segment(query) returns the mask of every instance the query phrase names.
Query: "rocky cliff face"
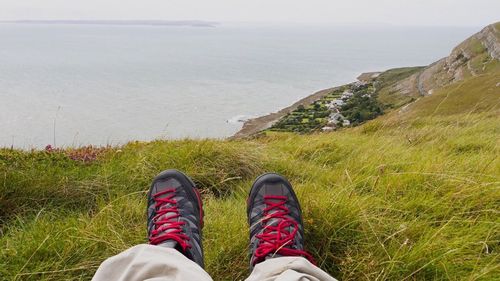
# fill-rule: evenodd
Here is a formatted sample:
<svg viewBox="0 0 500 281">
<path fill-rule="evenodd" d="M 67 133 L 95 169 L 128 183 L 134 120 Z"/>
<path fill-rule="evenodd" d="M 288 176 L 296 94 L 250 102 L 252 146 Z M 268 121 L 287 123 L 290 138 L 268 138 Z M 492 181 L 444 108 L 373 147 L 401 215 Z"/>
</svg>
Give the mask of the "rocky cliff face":
<svg viewBox="0 0 500 281">
<path fill-rule="evenodd" d="M 426 95 L 431 94 L 436 89 L 462 80 L 471 76 L 477 76 L 487 71 L 490 66 L 500 63 L 500 22 L 488 26 L 478 33 L 472 36 L 454 48 L 449 56 L 440 60 L 435 63 L 428 66 L 422 72 L 417 74 L 418 90 L 420 95 Z"/>
<path fill-rule="evenodd" d="M 462 80 L 468 77 L 481 75 L 500 63 L 500 22 L 488 26 L 476 34 L 467 39 L 453 49 L 449 56 L 442 59 L 426 67 L 421 71 L 395 84 L 393 89 L 398 91 L 401 95 L 420 96 L 430 95 L 437 89 Z"/>
<path fill-rule="evenodd" d="M 482 31 L 475 35 L 476 38 L 482 42 L 487 51 L 491 57 L 496 59 L 500 59 L 500 22 L 486 27 Z"/>
</svg>

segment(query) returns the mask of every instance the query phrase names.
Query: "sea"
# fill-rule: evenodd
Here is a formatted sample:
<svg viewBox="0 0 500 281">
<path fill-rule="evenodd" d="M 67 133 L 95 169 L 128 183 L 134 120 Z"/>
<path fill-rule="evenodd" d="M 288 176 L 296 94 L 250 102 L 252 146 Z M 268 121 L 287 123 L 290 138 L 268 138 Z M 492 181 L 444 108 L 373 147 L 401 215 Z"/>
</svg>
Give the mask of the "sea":
<svg viewBox="0 0 500 281">
<path fill-rule="evenodd" d="M 49 144 L 58 147 L 75 147 L 87 145 L 120 145 L 132 141 L 149 141 L 159 139 L 205 138 L 226 138 L 238 131 L 245 120 L 279 110 L 319 90 L 351 82 L 362 72 L 379 71 L 397 67 L 426 65 L 448 55 L 453 47 L 481 28 L 475 27 L 399 27 L 384 25 L 366 25 L 346 26 L 247 24 L 223 23 L 213 26 L 168 26 L 87 24 L 0 23 L 0 146 L 27 149 L 44 147 Z"/>
</svg>

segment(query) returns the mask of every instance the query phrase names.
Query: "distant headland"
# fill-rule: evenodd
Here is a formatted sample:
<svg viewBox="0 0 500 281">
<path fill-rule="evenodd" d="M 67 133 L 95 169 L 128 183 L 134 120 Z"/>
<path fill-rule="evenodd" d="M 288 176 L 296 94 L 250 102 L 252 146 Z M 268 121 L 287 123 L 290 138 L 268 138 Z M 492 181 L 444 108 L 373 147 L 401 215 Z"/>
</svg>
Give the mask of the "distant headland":
<svg viewBox="0 0 500 281">
<path fill-rule="evenodd" d="M 16 20 L 12 21 L 0 21 L 0 23 L 32 24 L 56 24 L 89 25 L 125 25 L 129 26 L 131 25 L 154 26 L 178 26 L 201 27 L 216 27 L 220 23 L 211 21 L 189 20 L 178 21 L 160 20 Z"/>
</svg>

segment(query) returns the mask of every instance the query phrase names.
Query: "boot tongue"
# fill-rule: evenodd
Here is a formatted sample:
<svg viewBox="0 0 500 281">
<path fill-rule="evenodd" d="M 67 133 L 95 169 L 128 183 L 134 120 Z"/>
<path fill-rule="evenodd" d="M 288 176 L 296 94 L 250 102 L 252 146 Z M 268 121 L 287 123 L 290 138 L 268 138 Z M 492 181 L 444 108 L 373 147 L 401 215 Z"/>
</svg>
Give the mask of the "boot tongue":
<svg viewBox="0 0 500 281">
<path fill-rule="evenodd" d="M 271 226 L 277 227 L 279 224 L 283 219 L 279 218 L 272 218 L 267 221 L 266 227 Z M 271 253 L 265 257 L 265 260 L 278 257 L 281 257 L 281 255 L 275 252 Z M 280 212 L 281 212 L 281 210 L 274 208 L 276 209 L 273 209 L 268 212 L 268 216 L 270 216 L 275 213 Z M 276 235 L 278 231 L 270 231 L 269 233 L 273 234 L 271 235 Z M 281 200 L 269 200 L 273 203 L 277 203 Z M 281 232 L 280 234 L 280 238 L 283 238 L 283 234 Z M 287 231 L 290 231 L 290 229 L 287 229 Z"/>
<path fill-rule="evenodd" d="M 178 244 L 177 241 L 173 240 L 167 240 L 160 244 L 158 245 L 171 248 L 175 248 Z M 172 212 L 168 212 L 163 215 L 159 217 L 158 218 L 159 221 L 163 220 L 166 218 L 174 216 L 179 214 Z M 174 207 L 176 205 L 169 203 L 164 203 L 157 211 L 162 210 Z M 175 230 L 171 228 L 168 228 L 161 232 L 162 234 L 166 234 L 171 232 Z M 169 219 L 170 222 L 177 222 L 181 219 L 178 217 L 174 219 Z M 160 197 L 158 198 L 164 198 L 168 196 L 168 194 L 167 194 Z M 167 223 L 162 226 L 167 226 L 168 224 Z"/>
<path fill-rule="evenodd" d="M 267 222 L 266 226 L 272 226 L 277 227 L 283 220 L 283 218 L 270 218 Z M 274 208 L 268 212 L 267 215 L 270 216 L 274 214 L 279 212 L 283 212 L 283 211 L 277 208 Z M 282 200 L 278 200 L 270 199 L 269 201 L 273 203 L 277 203 L 282 202 Z M 287 227 L 284 229 L 288 232 L 290 232 L 293 230 L 291 226 Z M 284 239 L 285 234 L 281 233 L 279 234 L 280 238 L 280 239 Z M 278 231 L 270 231 L 269 233 L 276 235 Z"/>
</svg>

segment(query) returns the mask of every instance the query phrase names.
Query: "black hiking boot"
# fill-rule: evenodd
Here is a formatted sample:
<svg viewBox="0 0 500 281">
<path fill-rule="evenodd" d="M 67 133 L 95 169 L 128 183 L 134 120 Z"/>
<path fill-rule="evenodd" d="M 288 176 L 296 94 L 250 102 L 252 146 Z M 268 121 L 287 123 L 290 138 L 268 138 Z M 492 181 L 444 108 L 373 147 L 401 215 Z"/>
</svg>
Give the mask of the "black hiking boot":
<svg viewBox="0 0 500 281">
<path fill-rule="evenodd" d="M 187 257 L 195 262 L 203 268 L 204 267 L 202 241 L 203 214 L 202 203 L 200 196 L 192 180 L 184 174 L 176 170 L 166 170 L 159 174 L 154 180 L 148 195 L 148 236 L 150 244 L 176 249 Z"/>
<path fill-rule="evenodd" d="M 250 227 L 250 255 L 251 253 L 250 267 L 253 268 L 256 264 L 269 258 L 289 256 L 301 256 L 306 258 L 314 264 L 314 260 L 310 254 L 304 251 L 303 240 L 303 225 L 300 206 L 297 198 L 289 182 L 283 177 L 277 174 L 272 173 L 268 173 L 257 178 L 252 187 L 247 203 L 247 214 Z"/>
</svg>

